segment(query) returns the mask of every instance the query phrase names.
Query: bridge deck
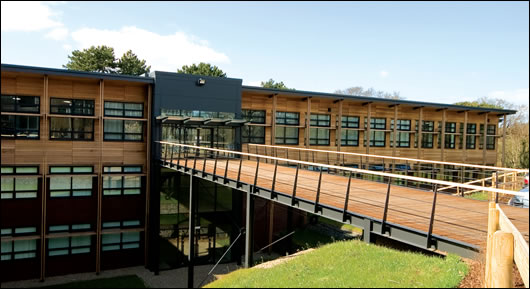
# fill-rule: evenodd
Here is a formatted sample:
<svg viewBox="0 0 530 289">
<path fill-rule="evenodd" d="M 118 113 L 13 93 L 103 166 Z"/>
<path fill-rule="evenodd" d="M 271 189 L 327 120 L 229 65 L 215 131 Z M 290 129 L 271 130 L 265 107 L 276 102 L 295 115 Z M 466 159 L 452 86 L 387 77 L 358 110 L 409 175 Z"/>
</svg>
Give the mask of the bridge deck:
<svg viewBox="0 0 530 289">
<path fill-rule="evenodd" d="M 433 232 L 435 234 L 481 247 L 485 247 L 488 218 L 488 202 L 480 201 L 442 194 L 438 194 Z M 392 185 L 391 189 L 387 217 L 386 221 L 408 227 L 424 232 L 428 231 L 433 198 L 433 193 L 423 190 Z M 382 220 L 387 189 L 387 184 L 352 178 L 348 206 L 349 211 Z M 343 209 L 348 181 L 348 177 L 323 173 L 320 194 L 319 203 Z M 319 172 L 300 169 L 296 191 L 296 197 L 312 201 L 316 200 Z M 529 210 L 508 206 L 502 206 L 504 211 L 528 242 L 529 236 Z M 275 191 L 286 194 L 292 195 L 296 168 L 278 166 L 276 178 Z M 256 186 L 271 189 L 274 170 L 274 165 L 260 162 Z M 257 161 L 243 160 L 241 170 L 240 181 L 249 184 L 254 184 L 254 179 Z M 229 160 L 227 178 L 237 180 L 239 165 L 239 160 Z M 226 160 L 218 160 L 216 168 L 216 175 L 221 177 L 225 176 Z M 214 167 L 214 160 L 206 160 L 205 172 L 213 173 Z M 198 158 L 195 169 L 199 171 L 203 171 L 204 160 Z M 193 168 L 193 160 L 189 160 L 187 167 Z M 179 165 L 184 167 L 185 161 L 181 159 Z"/>
</svg>

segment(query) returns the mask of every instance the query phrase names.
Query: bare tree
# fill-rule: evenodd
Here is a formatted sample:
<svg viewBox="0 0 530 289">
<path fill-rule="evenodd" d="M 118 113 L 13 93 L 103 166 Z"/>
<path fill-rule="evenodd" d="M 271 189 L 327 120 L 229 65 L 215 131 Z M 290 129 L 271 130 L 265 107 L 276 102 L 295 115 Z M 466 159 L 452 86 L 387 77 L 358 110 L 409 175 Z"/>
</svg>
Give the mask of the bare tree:
<svg viewBox="0 0 530 289">
<path fill-rule="evenodd" d="M 400 92 L 396 91 L 394 91 L 391 93 L 379 90 L 376 90 L 372 87 L 365 90 L 364 89 L 363 87 L 359 86 L 354 86 L 356 87 L 351 87 L 341 90 L 337 90 L 333 93 L 339 94 L 352 95 L 357 96 L 361 96 L 374 97 L 390 99 L 404 99 L 406 98 L 400 96 Z"/>
</svg>

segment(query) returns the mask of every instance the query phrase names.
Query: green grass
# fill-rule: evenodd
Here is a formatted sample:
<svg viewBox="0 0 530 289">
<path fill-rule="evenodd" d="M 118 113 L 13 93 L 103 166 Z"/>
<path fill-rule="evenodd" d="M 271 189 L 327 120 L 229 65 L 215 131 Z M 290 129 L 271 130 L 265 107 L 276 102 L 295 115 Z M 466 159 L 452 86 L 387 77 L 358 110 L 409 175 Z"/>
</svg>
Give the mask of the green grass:
<svg viewBox="0 0 530 289">
<path fill-rule="evenodd" d="M 106 278 L 93 280 L 73 282 L 57 285 L 41 287 L 39 288 L 148 288 L 144 283 L 142 279 L 135 275 L 127 275 L 118 277 Z"/>
<path fill-rule="evenodd" d="M 268 269 L 249 268 L 235 271 L 206 286 L 210 288 L 219 287 L 253 287 L 290 287 L 303 288 L 326 287 L 413 287 L 437 287 L 452 288 L 457 286 L 468 272 L 468 266 L 455 255 L 449 255 L 445 258 L 431 257 L 417 253 L 403 252 L 364 243 L 360 241 L 354 240 L 332 243 Z"/>
<path fill-rule="evenodd" d="M 488 201 L 489 199 L 489 193 L 487 192 L 476 192 L 478 193 L 474 193 L 467 195 L 463 196 L 468 199 L 471 199 L 483 201 Z"/>
<path fill-rule="evenodd" d="M 328 219 L 327 218 L 319 217 L 318 222 L 320 223 L 324 223 L 334 227 L 339 228 L 342 230 L 358 233 L 362 235 L 363 229 L 347 224 L 343 224 L 339 222 Z"/>
</svg>

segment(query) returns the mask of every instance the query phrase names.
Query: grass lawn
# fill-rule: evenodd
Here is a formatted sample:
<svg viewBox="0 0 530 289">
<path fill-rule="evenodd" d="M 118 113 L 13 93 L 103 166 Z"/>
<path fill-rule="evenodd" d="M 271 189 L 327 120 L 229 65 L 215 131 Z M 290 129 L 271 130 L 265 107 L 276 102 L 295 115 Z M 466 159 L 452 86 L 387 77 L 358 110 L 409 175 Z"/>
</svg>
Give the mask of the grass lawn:
<svg viewBox="0 0 530 289">
<path fill-rule="evenodd" d="M 478 193 L 474 193 L 467 195 L 464 196 L 465 198 L 477 200 L 484 201 L 488 201 L 489 199 L 489 193 L 487 192 L 476 192 Z"/>
<path fill-rule="evenodd" d="M 331 287 L 400 287 L 404 288 L 413 287 L 438 287 L 451 288 L 456 287 L 468 272 L 468 266 L 455 255 L 449 255 L 445 258 L 431 257 L 417 253 L 403 252 L 365 243 L 357 240 L 351 241 L 341 241 L 326 245 L 296 258 L 268 269 L 259 269 L 255 268 L 243 269 L 230 273 L 218 280 L 207 285 L 208 288 L 223 287 L 294 287 L 298 288 Z"/>
<path fill-rule="evenodd" d="M 127 275 L 118 277 L 106 278 L 93 280 L 73 282 L 57 285 L 41 287 L 39 288 L 148 288 L 144 283 L 142 279 L 135 275 Z"/>
</svg>

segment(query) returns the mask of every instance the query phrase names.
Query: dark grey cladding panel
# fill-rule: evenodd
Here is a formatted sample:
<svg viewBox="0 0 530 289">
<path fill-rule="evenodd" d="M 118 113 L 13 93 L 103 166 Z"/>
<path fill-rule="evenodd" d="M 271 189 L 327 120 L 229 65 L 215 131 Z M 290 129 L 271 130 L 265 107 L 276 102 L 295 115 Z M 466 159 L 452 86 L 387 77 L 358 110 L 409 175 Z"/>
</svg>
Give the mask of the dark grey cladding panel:
<svg viewBox="0 0 530 289">
<path fill-rule="evenodd" d="M 241 109 L 241 94 L 242 80 L 240 79 L 211 77 L 185 74 L 155 71 L 155 102 L 154 115 L 160 115 L 161 108 L 170 109 L 200 110 L 204 111 L 223 112 L 234 112 L 239 116 Z M 206 80 L 205 84 L 201 86 L 197 85 L 198 78 Z"/>
</svg>

